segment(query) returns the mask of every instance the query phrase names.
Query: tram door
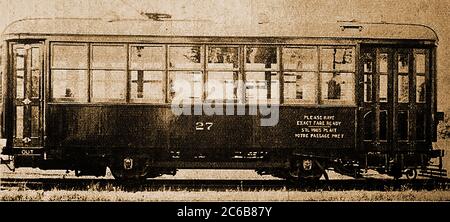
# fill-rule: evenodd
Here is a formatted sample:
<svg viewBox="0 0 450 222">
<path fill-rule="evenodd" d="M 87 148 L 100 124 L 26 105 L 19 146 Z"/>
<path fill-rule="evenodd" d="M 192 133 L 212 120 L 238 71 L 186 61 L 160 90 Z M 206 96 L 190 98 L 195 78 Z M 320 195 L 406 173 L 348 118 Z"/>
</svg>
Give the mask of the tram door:
<svg viewBox="0 0 450 222">
<path fill-rule="evenodd" d="M 362 98 L 360 109 L 361 125 L 360 131 L 363 138 L 363 148 L 367 151 L 401 151 L 416 150 L 419 146 L 425 148 L 425 139 L 430 132 L 427 126 L 431 125 L 427 113 L 431 112 L 426 104 L 431 102 L 430 93 L 426 91 L 431 88 L 429 81 L 429 52 L 425 49 L 401 48 L 361 47 L 360 62 L 360 86 Z"/>
<path fill-rule="evenodd" d="M 37 148 L 42 147 L 42 101 L 42 90 L 43 56 L 43 48 L 41 43 L 37 43 L 35 44 L 12 44 L 12 62 L 13 84 L 14 88 L 13 92 L 14 102 L 14 147 L 31 148 Z M 26 148 L 21 154 L 33 154 L 32 151 L 26 151 Z"/>
</svg>

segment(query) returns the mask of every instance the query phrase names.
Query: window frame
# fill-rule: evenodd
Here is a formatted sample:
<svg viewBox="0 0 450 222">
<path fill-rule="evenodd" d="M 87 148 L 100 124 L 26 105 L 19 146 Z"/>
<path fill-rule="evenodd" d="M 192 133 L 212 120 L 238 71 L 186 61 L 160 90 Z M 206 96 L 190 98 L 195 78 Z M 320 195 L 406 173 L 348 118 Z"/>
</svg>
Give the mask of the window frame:
<svg viewBox="0 0 450 222">
<path fill-rule="evenodd" d="M 168 44 L 144 44 L 132 43 L 128 45 L 128 55 L 127 86 L 127 94 L 129 98 L 127 103 L 134 104 L 164 104 L 167 102 L 168 80 Z M 159 99 L 155 99 L 135 98 L 132 97 L 132 77 L 131 73 L 135 71 L 143 71 L 145 76 L 145 72 L 162 72 L 162 82 L 161 80 L 162 88 L 162 94 L 163 98 Z M 162 69 L 151 68 L 153 69 L 144 68 L 146 69 L 135 69 L 132 65 L 132 57 L 131 55 L 132 51 L 132 47 L 141 47 L 162 48 L 163 52 L 162 63 Z"/>
<path fill-rule="evenodd" d="M 173 73 L 190 72 L 200 72 L 202 76 L 201 89 L 201 97 L 198 102 L 194 99 L 191 99 L 189 103 L 185 103 L 185 98 L 183 98 L 183 104 L 201 104 L 205 103 L 205 91 L 206 73 L 205 75 L 206 65 L 205 61 L 206 59 L 206 46 L 209 44 L 184 44 L 181 43 L 177 44 L 166 44 L 166 61 L 167 65 L 166 70 L 167 74 L 166 95 L 166 101 L 170 104 L 173 100 L 171 94 L 171 90 L 170 81 Z M 171 60 L 171 53 L 170 48 L 178 48 L 180 47 L 200 47 L 200 68 L 196 69 L 188 68 L 177 68 L 176 66 L 172 67 L 170 66 Z"/>
<path fill-rule="evenodd" d="M 356 106 L 357 104 L 356 92 L 357 86 L 356 87 L 357 80 L 356 74 L 357 70 L 356 67 L 358 62 L 357 57 L 357 47 L 354 45 L 319 45 L 319 55 L 318 59 L 319 65 L 319 79 L 318 83 L 319 85 L 318 92 L 319 90 L 318 97 L 318 104 L 325 106 Z M 352 74 L 353 78 L 353 84 L 351 84 L 353 88 L 353 92 L 352 94 L 351 101 L 344 101 L 340 99 L 335 101 L 328 99 L 323 100 L 322 89 L 323 91 L 322 84 L 322 74 L 329 73 L 334 74 L 332 73 L 343 74 Z M 322 68 L 323 63 L 322 62 L 322 49 L 351 49 L 353 53 L 352 56 L 352 70 L 344 70 L 346 69 L 341 70 L 337 69 L 331 70 L 327 70 Z M 341 95 L 343 90 L 341 88 Z"/>
<path fill-rule="evenodd" d="M 244 81 L 243 90 L 243 102 L 246 104 L 256 105 L 253 103 L 249 103 L 247 96 L 247 73 L 269 72 L 274 73 L 278 76 L 278 94 L 279 94 L 278 98 L 266 98 L 267 104 L 282 104 L 283 93 L 282 88 L 283 90 L 282 83 L 282 50 L 283 46 L 276 44 L 244 44 L 242 48 L 243 50 L 243 58 L 240 59 L 243 63 L 241 68 L 243 73 L 243 83 Z M 247 56 L 247 48 L 276 48 L 277 64 L 276 69 L 269 68 L 259 69 L 247 69 L 247 60 L 246 62 Z M 261 100 L 257 99 L 257 104 L 266 104 L 264 103 L 260 103 Z"/>
<path fill-rule="evenodd" d="M 128 72 L 129 66 L 129 59 L 128 44 L 116 43 L 90 43 L 89 57 L 89 102 L 94 103 L 127 103 L 129 90 L 128 87 L 129 76 Z M 95 71 L 101 71 L 124 72 L 126 82 L 123 83 L 125 84 L 124 91 L 124 97 L 119 99 L 113 98 L 94 98 L 94 80 L 93 76 Z M 93 54 L 95 46 L 104 46 L 115 47 L 113 46 L 119 47 L 119 46 L 123 47 L 125 51 L 124 55 L 126 55 L 124 59 L 125 61 L 125 67 L 121 68 L 115 68 L 117 67 L 109 68 L 94 68 L 93 63 L 94 65 L 94 54 Z"/>
<path fill-rule="evenodd" d="M 58 102 L 81 103 L 86 103 L 90 101 L 91 96 L 89 91 L 90 85 L 90 60 L 89 62 L 90 54 L 90 45 L 92 44 L 80 42 L 73 43 L 75 42 L 51 42 L 50 45 L 50 66 L 49 64 L 50 72 L 50 76 L 49 81 L 50 88 L 49 92 L 50 96 L 50 100 L 53 102 Z M 53 84 L 54 72 L 52 71 L 84 71 L 85 83 L 86 97 L 78 98 L 55 98 L 53 92 Z M 54 53 L 53 48 L 55 46 L 81 46 L 85 47 L 86 59 L 86 67 L 82 68 L 78 67 L 79 68 L 63 68 L 55 66 L 54 61 L 56 57 L 52 54 Z"/>
<path fill-rule="evenodd" d="M 281 96 L 283 100 L 283 104 L 294 105 L 298 104 L 301 105 L 318 105 L 320 99 L 319 95 L 320 87 L 320 76 L 319 72 L 320 62 L 320 46 L 316 45 L 289 45 L 281 47 L 281 51 L 282 75 L 281 77 L 282 83 L 281 82 L 282 88 L 282 94 Z M 315 85 L 316 93 L 315 91 L 314 101 L 306 101 L 303 99 L 289 99 L 285 98 L 285 80 L 284 78 L 286 73 L 314 73 L 316 78 L 315 83 L 316 81 L 316 87 Z M 314 69 L 289 69 L 284 67 L 284 63 L 285 49 L 311 49 L 315 50 L 315 60 Z"/>
<path fill-rule="evenodd" d="M 241 84 L 244 78 L 244 74 L 240 71 L 243 69 L 241 62 L 243 56 L 242 47 L 239 45 L 223 45 L 205 44 L 205 60 L 204 58 L 205 65 L 205 69 L 204 76 L 205 74 L 204 90 L 205 88 L 204 94 L 204 98 L 203 103 L 210 104 L 213 100 L 217 104 L 240 104 L 244 103 L 245 99 L 242 92 L 243 87 Z M 216 73 L 218 72 L 232 72 L 233 74 L 234 91 L 233 94 L 234 99 L 232 100 L 223 99 L 221 103 L 217 103 L 216 99 L 208 99 L 208 87 L 209 77 L 210 73 Z M 209 63 L 209 58 L 210 48 L 232 48 L 237 49 L 237 68 L 234 67 L 234 63 L 231 63 L 233 67 L 232 69 L 217 68 L 209 67 L 209 65 L 215 63 Z"/>
</svg>

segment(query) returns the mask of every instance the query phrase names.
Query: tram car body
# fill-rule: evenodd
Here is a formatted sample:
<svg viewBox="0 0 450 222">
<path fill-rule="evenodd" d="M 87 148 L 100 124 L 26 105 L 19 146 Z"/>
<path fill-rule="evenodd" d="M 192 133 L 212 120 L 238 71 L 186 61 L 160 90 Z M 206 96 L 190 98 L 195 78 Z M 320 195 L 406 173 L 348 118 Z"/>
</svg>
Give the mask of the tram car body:
<svg viewBox="0 0 450 222">
<path fill-rule="evenodd" d="M 397 177 L 410 170 L 426 167 L 431 158 L 443 156 L 443 151 L 433 149 L 438 121 L 436 94 L 436 50 L 438 38 L 435 32 L 426 26 L 379 23 L 340 22 L 329 24 L 282 24 L 278 26 L 259 24 L 248 27 L 234 27 L 204 22 L 82 19 L 26 19 L 11 24 L 3 33 L 2 76 L 2 120 L 1 133 L 6 145 L 2 148 L 3 162 L 19 167 L 32 167 L 75 170 L 78 175 L 104 176 L 108 166 L 117 179 L 140 179 L 175 173 L 177 169 L 255 169 L 258 173 L 297 179 L 319 179 L 328 168 L 350 176 L 359 176 L 362 170 L 372 169 Z M 175 98 L 181 99 L 177 107 L 184 107 L 181 115 L 173 110 Z M 263 126 L 263 118 L 275 120 Z M 212 108 L 223 108 L 216 112 L 208 113 Z M 180 82 L 185 85 L 175 87 Z"/>
</svg>

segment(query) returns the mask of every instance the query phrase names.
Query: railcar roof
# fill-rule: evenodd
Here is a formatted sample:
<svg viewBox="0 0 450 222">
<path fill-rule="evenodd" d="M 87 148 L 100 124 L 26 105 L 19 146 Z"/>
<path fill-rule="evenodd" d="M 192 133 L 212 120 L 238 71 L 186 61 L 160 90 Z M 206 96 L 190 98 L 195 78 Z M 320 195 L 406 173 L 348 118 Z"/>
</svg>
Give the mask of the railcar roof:
<svg viewBox="0 0 450 222">
<path fill-rule="evenodd" d="M 7 27 L 2 34 L 7 35 L 98 35 L 121 36 L 162 36 L 205 37 L 298 37 L 325 38 L 390 39 L 400 39 L 427 40 L 436 41 L 438 38 L 435 31 L 427 26 L 415 24 L 373 23 L 346 22 L 326 23 L 315 23 L 293 22 L 278 24 L 270 23 L 266 24 L 244 25 L 227 25 L 215 23 L 207 21 L 177 21 L 129 20 L 84 19 L 76 18 L 41 18 L 37 19 L 25 19 L 14 22 Z"/>
</svg>

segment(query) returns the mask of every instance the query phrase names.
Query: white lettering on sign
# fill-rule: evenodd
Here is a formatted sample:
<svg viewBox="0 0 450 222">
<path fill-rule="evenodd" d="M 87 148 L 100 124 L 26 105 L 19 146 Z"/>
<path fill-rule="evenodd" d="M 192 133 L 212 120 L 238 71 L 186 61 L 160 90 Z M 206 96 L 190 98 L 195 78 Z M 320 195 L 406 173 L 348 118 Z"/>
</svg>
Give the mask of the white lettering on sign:
<svg viewBox="0 0 450 222">
<path fill-rule="evenodd" d="M 346 136 L 338 130 L 342 125 L 342 121 L 338 121 L 336 117 L 331 115 L 304 115 L 302 120 L 297 120 L 296 125 L 300 127 L 300 132 L 295 134 L 295 138 L 301 138 L 322 139 L 342 139 Z"/>
</svg>

